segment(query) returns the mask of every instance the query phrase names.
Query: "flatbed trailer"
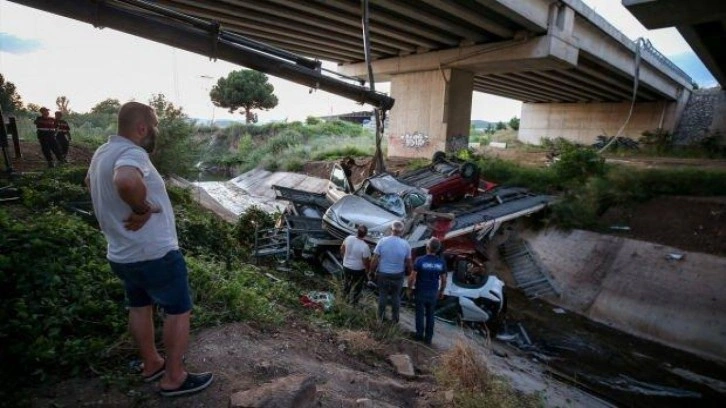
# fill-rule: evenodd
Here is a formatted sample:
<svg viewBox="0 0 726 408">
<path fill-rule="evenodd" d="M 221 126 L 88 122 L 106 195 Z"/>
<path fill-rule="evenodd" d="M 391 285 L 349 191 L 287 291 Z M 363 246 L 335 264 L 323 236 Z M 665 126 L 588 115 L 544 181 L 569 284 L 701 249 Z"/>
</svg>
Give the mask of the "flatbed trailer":
<svg viewBox="0 0 726 408">
<path fill-rule="evenodd" d="M 436 211 L 422 211 L 412 220 L 412 224 L 404 238 L 408 240 L 414 252 L 422 250 L 431 237 L 436 237 L 444 241 L 474 233 L 478 241 L 490 239 L 503 223 L 541 211 L 555 200 L 554 196 L 531 194 L 524 188 L 500 187 L 488 192 L 439 207 Z M 279 248 L 284 252 L 293 253 L 291 246 L 296 239 L 305 241 L 304 245 L 317 251 L 337 254 L 337 249 L 345 237 L 333 234 L 323 227 L 322 215 L 330 205 L 323 193 L 313 193 L 274 185 L 277 199 L 290 202 L 288 208 L 278 229 L 286 234 L 286 240 L 280 240 L 287 248 Z M 376 243 L 368 241 L 372 247 Z"/>
</svg>

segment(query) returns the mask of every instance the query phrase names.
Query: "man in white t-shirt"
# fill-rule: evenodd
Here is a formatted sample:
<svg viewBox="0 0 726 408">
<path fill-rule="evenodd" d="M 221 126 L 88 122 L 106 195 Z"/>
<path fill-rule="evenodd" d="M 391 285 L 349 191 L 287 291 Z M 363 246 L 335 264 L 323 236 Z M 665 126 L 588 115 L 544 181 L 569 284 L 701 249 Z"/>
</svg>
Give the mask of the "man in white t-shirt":
<svg viewBox="0 0 726 408">
<path fill-rule="evenodd" d="M 194 374 L 186 371 L 182 360 L 188 346 L 190 315 L 192 307 L 186 264 L 179 250 L 173 210 L 163 180 L 151 162 L 148 153 L 153 152 L 158 131 L 158 119 L 152 107 L 136 102 L 128 102 L 121 107 L 118 116 L 118 135 L 110 136 L 108 142 L 99 147 L 94 154 L 86 178 L 86 184 L 90 190 L 95 214 L 108 244 L 107 255 L 112 271 L 123 281 L 129 313 L 129 329 L 138 347 L 143 366 L 141 374 L 145 383 L 160 379 L 160 393 L 164 396 L 175 396 L 193 393 L 207 388 L 214 378 L 211 373 Z M 160 355 L 155 345 L 153 304 L 159 305 L 165 312 L 163 335 L 166 358 Z"/>
<path fill-rule="evenodd" d="M 343 258 L 343 270 L 344 284 L 343 293 L 346 300 L 353 304 L 357 304 L 366 279 L 371 253 L 370 248 L 363 238 L 367 235 L 367 228 L 364 224 L 358 227 L 356 236 L 351 235 L 346 238 L 341 246 L 340 251 Z"/>
</svg>

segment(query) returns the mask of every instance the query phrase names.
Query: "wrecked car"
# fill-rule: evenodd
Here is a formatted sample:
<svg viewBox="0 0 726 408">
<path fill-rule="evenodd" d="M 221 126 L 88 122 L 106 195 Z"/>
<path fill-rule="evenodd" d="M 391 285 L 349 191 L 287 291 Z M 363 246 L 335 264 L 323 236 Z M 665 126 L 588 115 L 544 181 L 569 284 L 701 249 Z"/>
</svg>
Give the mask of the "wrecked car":
<svg viewBox="0 0 726 408">
<path fill-rule="evenodd" d="M 341 239 L 354 234 L 360 224 L 368 227 L 368 240 L 376 242 L 387 232 L 394 221 L 401 221 L 405 224 L 413 215 L 413 211 L 418 208 L 429 208 L 431 203 L 431 195 L 424 189 L 404 184 L 389 174 L 384 173 L 369 178 L 352 194 L 345 194 L 326 210 L 322 218 L 324 228 L 332 235 Z"/>
</svg>

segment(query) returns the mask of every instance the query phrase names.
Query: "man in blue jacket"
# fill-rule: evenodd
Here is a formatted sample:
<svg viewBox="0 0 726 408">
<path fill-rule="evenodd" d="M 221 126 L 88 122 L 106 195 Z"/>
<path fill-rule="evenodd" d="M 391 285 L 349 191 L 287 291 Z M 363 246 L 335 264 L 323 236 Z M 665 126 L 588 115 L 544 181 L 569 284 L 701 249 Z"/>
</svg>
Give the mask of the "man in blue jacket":
<svg viewBox="0 0 726 408">
<path fill-rule="evenodd" d="M 427 244 L 426 248 L 427 254 L 416 259 L 414 266 L 414 271 L 409 277 L 409 287 L 414 287 L 416 339 L 423 340 L 427 345 L 431 345 L 434 329 L 434 309 L 439 298 L 443 297 L 443 292 L 446 285 L 446 267 L 445 263 L 441 257 L 437 255 L 441 247 L 440 241 L 435 238 L 431 238 Z"/>
</svg>

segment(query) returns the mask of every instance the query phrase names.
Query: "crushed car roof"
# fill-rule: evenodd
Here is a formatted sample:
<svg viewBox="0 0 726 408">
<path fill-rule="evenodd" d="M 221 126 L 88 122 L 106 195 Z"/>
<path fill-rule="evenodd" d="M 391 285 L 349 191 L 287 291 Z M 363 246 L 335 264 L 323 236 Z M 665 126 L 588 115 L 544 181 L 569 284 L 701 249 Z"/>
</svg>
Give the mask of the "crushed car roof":
<svg viewBox="0 0 726 408">
<path fill-rule="evenodd" d="M 402 195 L 411 192 L 417 192 L 423 194 L 427 194 L 426 190 L 402 183 L 389 174 L 385 173 L 369 178 L 368 180 L 373 187 L 385 194 L 393 194 Z"/>
</svg>

